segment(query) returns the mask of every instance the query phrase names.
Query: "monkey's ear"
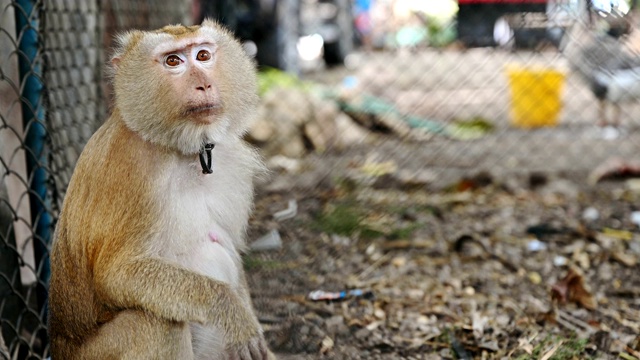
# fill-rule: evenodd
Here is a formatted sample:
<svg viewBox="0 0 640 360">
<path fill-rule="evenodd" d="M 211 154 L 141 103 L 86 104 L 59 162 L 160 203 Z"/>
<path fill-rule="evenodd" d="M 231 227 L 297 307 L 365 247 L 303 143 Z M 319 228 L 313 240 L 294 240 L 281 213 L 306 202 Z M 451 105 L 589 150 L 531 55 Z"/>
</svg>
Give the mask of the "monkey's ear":
<svg viewBox="0 0 640 360">
<path fill-rule="evenodd" d="M 131 31 L 116 35 L 115 40 L 115 46 L 113 55 L 111 59 L 111 64 L 114 69 L 117 69 L 119 65 L 122 58 L 129 49 L 136 44 L 142 35 L 141 31 Z"/>
<path fill-rule="evenodd" d="M 121 57 L 117 56 L 113 56 L 111 60 L 111 66 L 115 69 L 117 69 L 119 66 L 121 59 Z"/>
</svg>

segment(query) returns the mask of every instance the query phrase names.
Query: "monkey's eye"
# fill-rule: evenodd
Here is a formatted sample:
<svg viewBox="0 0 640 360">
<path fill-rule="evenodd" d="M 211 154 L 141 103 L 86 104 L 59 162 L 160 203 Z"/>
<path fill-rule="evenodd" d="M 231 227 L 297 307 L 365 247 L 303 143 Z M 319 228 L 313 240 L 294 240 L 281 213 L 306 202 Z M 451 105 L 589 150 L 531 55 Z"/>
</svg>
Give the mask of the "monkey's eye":
<svg viewBox="0 0 640 360">
<path fill-rule="evenodd" d="M 211 59 L 211 53 L 207 50 L 200 50 L 197 54 L 196 59 L 199 61 L 206 61 Z"/>
<path fill-rule="evenodd" d="M 165 64 L 170 67 L 174 67 L 179 65 L 181 62 L 181 60 L 179 56 L 174 54 L 170 55 L 168 55 L 165 59 Z"/>
</svg>

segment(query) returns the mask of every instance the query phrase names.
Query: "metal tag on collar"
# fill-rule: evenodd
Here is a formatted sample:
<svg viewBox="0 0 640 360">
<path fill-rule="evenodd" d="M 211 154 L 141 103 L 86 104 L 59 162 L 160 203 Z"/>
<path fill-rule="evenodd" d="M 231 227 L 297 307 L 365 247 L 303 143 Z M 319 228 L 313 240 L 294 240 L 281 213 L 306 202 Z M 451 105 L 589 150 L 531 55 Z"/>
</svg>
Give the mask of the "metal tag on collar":
<svg viewBox="0 0 640 360">
<path fill-rule="evenodd" d="M 203 174 L 210 174 L 213 172 L 211 166 L 212 168 L 212 158 L 211 153 L 215 146 L 216 145 L 212 143 L 208 143 L 203 145 L 199 152 L 199 157 L 201 165 L 203 170 Z"/>
</svg>

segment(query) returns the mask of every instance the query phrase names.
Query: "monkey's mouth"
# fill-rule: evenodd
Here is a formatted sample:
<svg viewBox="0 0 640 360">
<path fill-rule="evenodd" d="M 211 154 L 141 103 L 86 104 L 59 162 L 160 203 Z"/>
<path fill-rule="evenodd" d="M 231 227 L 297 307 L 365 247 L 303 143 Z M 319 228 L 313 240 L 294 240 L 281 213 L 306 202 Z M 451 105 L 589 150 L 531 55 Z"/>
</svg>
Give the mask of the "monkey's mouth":
<svg viewBox="0 0 640 360">
<path fill-rule="evenodd" d="M 204 104 L 186 107 L 183 113 L 184 116 L 189 116 L 206 117 L 212 115 L 216 115 L 221 113 L 223 108 L 222 104 L 218 103 L 208 103 Z"/>
</svg>

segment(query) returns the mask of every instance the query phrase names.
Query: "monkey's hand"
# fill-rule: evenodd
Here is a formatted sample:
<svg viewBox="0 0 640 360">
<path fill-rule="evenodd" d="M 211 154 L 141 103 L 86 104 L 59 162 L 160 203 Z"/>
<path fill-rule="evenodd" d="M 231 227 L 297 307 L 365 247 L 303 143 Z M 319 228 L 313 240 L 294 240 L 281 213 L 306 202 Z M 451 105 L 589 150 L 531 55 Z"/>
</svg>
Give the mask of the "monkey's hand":
<svg viewBox="0 0 640 360">
<path fill-rule="evenodd" d="M 261 332 L 259 334 L 249 339 L 245 342 L 228 346 L 226 352 L 226 360 L 269 360 L 273 358 L 268 349 L 266 341 Z"/>
<path fill-rule="evenodd" d="M 269 353 L 267 345 L 259 323 L 250 305 L 242 300 L 243 291 L 239 293 L 232 292 L 233 295 L 240 295 L 239 297 L 227 302 L 228 306 L 224 310 L 218 309 L 215 311 L 218 316 L 218 325 L 222 328 L 225 333 L 226 348 L 225 351 L 225 360 L 269 360 Z"/>
</svg>

